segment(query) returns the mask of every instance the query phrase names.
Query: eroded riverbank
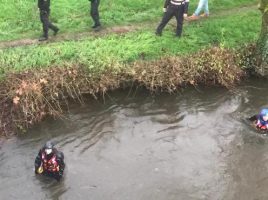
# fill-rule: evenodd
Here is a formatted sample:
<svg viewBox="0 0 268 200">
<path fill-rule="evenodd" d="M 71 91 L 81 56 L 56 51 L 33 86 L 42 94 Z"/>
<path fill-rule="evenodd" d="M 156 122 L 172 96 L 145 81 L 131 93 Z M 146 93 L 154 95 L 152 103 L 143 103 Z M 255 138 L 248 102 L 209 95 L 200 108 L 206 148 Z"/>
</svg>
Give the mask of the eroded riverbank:
<svg viewBox="0 0 268 200">
<path fill-rule="evenodd" d="M 153 92 L 159 91 L 172 93 L 188 85 L 198 85 L 221 86 L 229 88 L 240 82 L 246 74 L 242 69 L 243 61 L 249 55 L 236 51 L 217 47 L 213 47 L 184 57 L 179 57 L 171 56 L 152 61 L 139 61 L 122 65 L 116 63 L 112 63 L 101 70 L 89 70 L 78 64 L 57 67 L 57 66 L 39 70 L 29 70 L 19 73 L 9 74 L 1 84 L 1 95 L 0 99 L 1 105 L 1 114 L 0 118 L 1 124 L 1 131 L 3 135 L 9 135 L 16 130 L 24 131 L 30 126 L 41 121 L 48 116 L 60 117 L 63 112 L 64 106 L 68 108 L 68 103 L 71 99 L 76 101 L 83 102 L 83 95 L 89 94 L 95 97 L 99 95 L 105 95 L 106 91 L 127 87 L 144 87 Z"/>
</svg>

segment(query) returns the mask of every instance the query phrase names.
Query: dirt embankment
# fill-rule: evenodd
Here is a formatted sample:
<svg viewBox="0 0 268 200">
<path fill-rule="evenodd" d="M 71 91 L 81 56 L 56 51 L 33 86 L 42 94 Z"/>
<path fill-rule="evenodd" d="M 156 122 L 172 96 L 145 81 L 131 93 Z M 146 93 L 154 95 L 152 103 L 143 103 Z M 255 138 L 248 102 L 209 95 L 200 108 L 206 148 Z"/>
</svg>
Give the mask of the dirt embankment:
<svg viewBox="0 0 268 200">
<path fill-rule="evenodd" d="M 150 61 L 139 61 L 122 65 L 119 69 L 110 68 L 100 71 L 91 71 L 80 65 L 66 66 L 52 66 L 48 69 L 32 71 L 28 71 L 14 74 L 9 74 L 0 85 L 0 102 L 1 106 L 0 119 L 0 133 L 7 136 L 26 130 L 30 126 L 39 122 L 47 116 L 61 117 L 64 108 L 71 98 L 82 103 L 84 94 L 89 94 L 95 97 L 100 94 L 104 94 L 106 91 L 128 86 L 145 87 L 153 92 L 165 91 L 166 92 L 173 92 L 188 85 L 194 85 L 203 84 L 211 86 L 217 85 L 229 88 L 240 82 L 240 81 L 246 74 L 241 68 L 241 60 L 248 60 L 241 57 L 240 53 L 231 50 L 214 47 L 186 57 L 164 57 L 158 60 Z M 247 58 L 250 54 L 243 54 Z"/>
</svg>

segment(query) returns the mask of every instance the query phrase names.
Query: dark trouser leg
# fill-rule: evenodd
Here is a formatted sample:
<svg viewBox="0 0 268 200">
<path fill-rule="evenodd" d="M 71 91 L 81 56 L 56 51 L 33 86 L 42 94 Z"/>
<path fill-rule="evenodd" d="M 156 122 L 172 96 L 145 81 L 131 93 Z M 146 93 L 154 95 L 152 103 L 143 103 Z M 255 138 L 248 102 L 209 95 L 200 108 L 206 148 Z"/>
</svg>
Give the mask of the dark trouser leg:
<svg viewBox="0 0 268 200">
<path fill-rule="evenodd" d="M 170 7 L 168 7 L 167 12 L 165 12 L 161 22 L 157 28 L 156 31 L 157 34 L 161 34 L 162 32 L 162 31 L 167 24 L 174 15 L 173 9 Z"/>
<path fill-rule="evenodd" d="M 48 15 L 49 15 L 47 11 L 40 11 L 40 21 L 42 22 L 43 26 L 43 37 L 48 38 L 48 34 L 49 24 Z"/>
<path fill-rule="evenodd" d="M 40 11 L 40 19 L 43 25 L 43 36 L 46 38 L 48 38 L 48 32 L 49 28 L 53 30 L 54 32 L 58 32 L 59 29 L 49 21 L 49 12 L 45 11 Z"/>
<path fill-rule="evenodd" d="M 54 31 L 55 32 L 57 32 L 59 30 L 58 27 L 57 27 L 54 25 L 49 21 L 48 23 L 48 27 Z"/>
<path fill-rule="evenodd" d="M 184 9 L 184 13 L 188 14 L 189 2 L 185 2 Z"/>
<path fill-rule="evenodd" d="M 175 16 L 176 17 L 177 25 L 176 32 L 176 36 L 179 36 L 180 37 L 182 33 L 183 23 L 183 21 L 184 17 L 183 19 L 184 9 L 184 5 L 180 5 L 178 8 L 178 9 Z"/>
<path fill-rule="evenodd" d="M 98 26 L 100 25 L 99 17 L 99 13 L 98 9 L 100 2 L 100 0 L 95 0 L 91 1 L 91 8 L 90 13 L 95 25 Z"/>
</svg>

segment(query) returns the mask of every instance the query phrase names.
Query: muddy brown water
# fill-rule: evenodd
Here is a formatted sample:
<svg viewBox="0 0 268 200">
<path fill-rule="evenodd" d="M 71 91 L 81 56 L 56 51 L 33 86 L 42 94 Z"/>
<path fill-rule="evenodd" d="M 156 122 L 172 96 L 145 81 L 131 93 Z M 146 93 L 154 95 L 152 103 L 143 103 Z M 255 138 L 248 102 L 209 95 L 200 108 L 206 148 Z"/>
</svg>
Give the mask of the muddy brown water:
<svg viewBox="0 0 268 200">
<path fill-rule="evenodd" d="M 27 200 L 32 199 L 58 199 L 77 200 L 81 199 L 104 200 L 231 200 L 241 199 L 245 200 L 262 199 L 268 199 L 268 136 L 260 135 L 248 123 L 245 118 L 257 112 L 261 106 L 268 105 L 268 81 L 262 80 L 252 80 L 231 91 L 219 88 L 192 88 L 173 95 L 164 94 L 152 96 L 147 91 L 117 91 L 106 96 L 105 101 L 90 100 L 83 106 L 71 105 L 66 120 L 49 120 L 35 127 L 27 134 L 0 141 L 0 199 L 6 200 L 13 199 Z M 63 180 L 59 183 L 48 178 L 35 176 L 33 169 L 34 159 L 39 149 L 49 138 L 57 142 L 57 147 L 64 152 L 67 166 Z"/>
</svg>

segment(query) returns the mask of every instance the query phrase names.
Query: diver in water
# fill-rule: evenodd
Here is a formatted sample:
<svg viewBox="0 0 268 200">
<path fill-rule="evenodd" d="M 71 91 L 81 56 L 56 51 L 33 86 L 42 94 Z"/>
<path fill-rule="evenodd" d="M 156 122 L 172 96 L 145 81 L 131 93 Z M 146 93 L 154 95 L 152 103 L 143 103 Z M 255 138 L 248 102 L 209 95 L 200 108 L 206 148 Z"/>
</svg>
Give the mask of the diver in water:
<svg viewBox="0 0 268 200">
<path fill-rule="evenodd" d="M 51 141 L 48 141 L 43 147 L 39 152 L 35 160 L 35 172 L 36 174 L 40 174 L 55 178 L 58 182 L 62 178 L 64 169 L 65 167 L 64 158 L 64 154 L 56 149 Z"/>
<path fill-rule="evenodd" d="M 262 109 L 258 115 L 255 115 L 249 118 L 250 121 L 253 121 L 256 128 L 262 130 L 268 130 L 268 108 L 263 108 L 265 109 Z"/>
</svg>

